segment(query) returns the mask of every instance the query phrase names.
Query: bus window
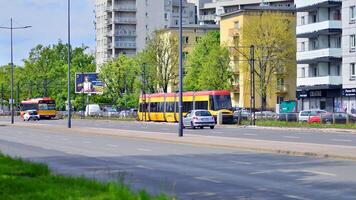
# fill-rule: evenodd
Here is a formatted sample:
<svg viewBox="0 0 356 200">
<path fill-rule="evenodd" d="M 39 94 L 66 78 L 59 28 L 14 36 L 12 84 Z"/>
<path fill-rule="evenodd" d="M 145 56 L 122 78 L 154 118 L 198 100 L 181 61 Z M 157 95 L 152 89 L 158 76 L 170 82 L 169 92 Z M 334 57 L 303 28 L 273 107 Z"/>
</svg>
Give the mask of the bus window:
<svg viewBox="0 0 356 200">
<path fill-rule="evenodd" d="M 155 102 L 151 102 L 150 105 L 150 112 L 157 112 L 157 103 Z"/>
<path fill-rule="evenodd" d="M 40 101 L 38 105 L 38 109 L 41 110 L 56 110 L 56 106 L 55 101 Z"/>
<path fill-rule="evenodd" d="M 32 110 L 37 110 L 38 108 L 37 104 L 21 104 L 21 111 Z"/>
<path fill-rule="evenodd" d="M 200 109 L 207 110 L 208 108 L 208 101 L 195 101 L 195 109 Z"/>
<path fill-rule="evenodd" d="M 210 96 L 211 110 L 215 110 L 228 109 L 228 110 L 232 109 L 231 96 L 229 95 L 212 95 L 214 96 Z"/>
</svg>

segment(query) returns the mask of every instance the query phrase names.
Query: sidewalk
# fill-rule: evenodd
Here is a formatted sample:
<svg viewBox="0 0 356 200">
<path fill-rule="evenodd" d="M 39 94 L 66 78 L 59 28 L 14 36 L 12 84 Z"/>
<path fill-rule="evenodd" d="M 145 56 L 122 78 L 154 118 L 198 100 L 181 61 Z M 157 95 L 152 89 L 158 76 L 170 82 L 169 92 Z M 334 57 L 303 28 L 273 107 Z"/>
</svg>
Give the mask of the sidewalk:
<svg viewBox="0 0 356 200">
<path fill-rule="evenodd" d="M 127 138 L 131 139 L 146 140 L 179 144 L 192 145 L 216 148 L 239 149 L 244 150 L 292 155 L 301 156 L 312 156 L 328 158 L 345 159 L 356 160 L 356 146 L 329 145 L 325 144 L 299 143 L 250 139 L 238 138 L 231 138 L 215 136 L 206 136 L 186 134 L 181 139 L 174 134 L 168 133 L 161 133 L 145 131 L 133 131 L 113 129 L 103 128 L 92 128 L 74 127 L 70 129 L 63 126 L 56 125 L 34 124 L 17 124 L 13 127 L 23 128 L 40 129 L 44 129 L 58 131 L 69 134 L 73 133 L 103 135 L 108 135 Z M 9 123 L 0 123 L 0 125 L 12 126 Z"/>
</svg>

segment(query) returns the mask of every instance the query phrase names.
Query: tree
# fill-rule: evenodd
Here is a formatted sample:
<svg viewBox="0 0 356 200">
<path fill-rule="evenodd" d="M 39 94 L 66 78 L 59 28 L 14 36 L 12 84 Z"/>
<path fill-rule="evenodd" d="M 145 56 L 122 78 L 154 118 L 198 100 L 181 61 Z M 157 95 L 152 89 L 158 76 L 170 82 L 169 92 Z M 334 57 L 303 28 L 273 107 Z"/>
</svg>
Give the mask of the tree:
<svg viewBox="0 0 356 200">
<path fill-rule="evenodd" d="M 185 90 L 195 91 L 200 90 L 211 90 L 230 89 L 232 81 L 232 73 L 230 70 L 229 62 L 230 62 L 228 49 L 225 47 L 220 45 L 220 34 L 217 30 L 209 33 L 202 37 L 192 51 L 188 56 L 185 69 L 186 75 L 184 81 Z"/>
<path fill-rule="evenodd" d="M 255 20 L 248 21 L 242 28 L 241 34 L 242 40 L 242 46 L 247 47 L 253 45 L 255 46 L 255 62 L 256 86 L 256 90 L 261 98 L 261 110 L 266 110 L 268 92 L 278 87 L 276 85 L 280 77 L 275 75 L 282 74 L 287 71 L 288 71 L 290 77 L 295 76 L 295 58 L 296 54 L 295 43 L 295 21 L 294 17 L 287 18 L 281 13 L 276 14 L 269 12 L 264 12 Z M 245 49 L 240 52 L 244 57 L 245 59 L 249 59 L 249 54 L 247 49 Z M 249 64 L 243 65 L 244 70 L 249 70 Z"/>
<path fill-rule="evenodd" d="M 156 81 L 159 88 L 161 90 L 166 93 L 170 85 L 174 87 L 176 84 L 176 80 L 178 76 L 178 64 L 179 60 L 178 45 L 178 38 L 176 34 L 172 34 L 161 31 L 155 31 L 149 39 L 146 48 L 142 51 L 145 57 L 146 63 L 149 67 L 156 67 Z M 151 68 L 151 72 L 155 72 Z"/>
<path fill-rule="evenodd" d="M 68 71 L 67 60 L 68 56 L 67 52 L 68 46 L 60 41 L 57 44 L 48 46 L 38 45 L 30 51 L 28 58 L 24 60 L 24 69 L 20 81 L 22 85 L 23 92 L 27 93 L 29 97 L 39 97 L 48 96 L 56 99 L 58 108 L 65 108 L 67 97 L 67 69 Z M 95 71 L 94 57 L 85 53 L 87 47 L 83 46 L 74 48 L 71 51 L 71 83 L 74 84 L 75 74 L 77 72 L 91 72 Z M 82 105 L 81 96 L 74 94 L 74 87 L 71 87 L 72 98 L 73 96 L 75 101 L 74 107 L 81 107 Z"/>
<path fill-rule="evenodd" d="M 138 101 L 138 97 L 140 93 L 140 82 L 139 77 L 141 72 L 139 67 L 136 61 L 132 58 L 124 55 L 120 55 L 117 59 L 109 62 L 103 65 L 100 71 L 99 78 L 106 84 L 104 95 L 109 98 L 112 102 L 118 106 L 127 108 L 132 107 L 137 107 Z"/>
</svg>

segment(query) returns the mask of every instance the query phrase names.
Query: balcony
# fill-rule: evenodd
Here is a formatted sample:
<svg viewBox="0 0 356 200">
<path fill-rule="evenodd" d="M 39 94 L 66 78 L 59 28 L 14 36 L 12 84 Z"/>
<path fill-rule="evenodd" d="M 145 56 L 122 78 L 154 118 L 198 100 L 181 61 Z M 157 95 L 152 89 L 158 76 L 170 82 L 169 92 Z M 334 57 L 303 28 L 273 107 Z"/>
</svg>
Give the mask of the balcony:
<svg viewBox="0 0 356 200">
<path fill-rule="evenodd" d="M 340 48 L 324 48 L 326 49 L 311 50 L 309 51 L 297 52 L 297 63 L 300 64 L 310 64 L 324 62 L 341 62 L 342 56 L 342 49 Z"/>
<path fill-rule="evenodd" d="M 112 9 L 115 11 L 126 12 L 136 12 L 136 7 L 134 6 L 126 6 L 122 5 L 124 6 L 116 6 Z"/>
<path fill-rule="evenodd" d="M 319 35 L 323 35 L 340 34 L 342 33 L 342 21 L 340 20 L 328 20 L 330 21 L 325 21 L 321 22 L 308 24 L 304 25 L 297 26 L 296 31 L 297 37 L 300 38 L 310 38 L 315 37 Z"/>
<path fill-rule="evenodd" d="M 113 23 L 118 24 L 136 24 L 137 21 L 136 18 L 130 17 L 126 17 L 124 18 L 115 18 L 113 21 L 112 19 L 108 20 L 108 25 L 112 25 Z"/>
<path fill-rule="evenodd" d="M 216 19 L 216 15 L 212 14 L 208 15 L 200 15 L 199 17 L 199 21 L 214 21 Z"/>
<path fill-rule="evenodd" d="M 283 85 L 277 85 L 276 92 L 278 94 L 284 94 L 288 93 L 289 88 L 288 85 L 289 84 L 285 84 Z"/>
<path fill-rule="evenodd" d="M 298 87 L 301 86 L 307 86 L 324 85 L 341 85 L 342 83 L 342 76 L 324 76 L 320 77 L 311 77 L 299 78 L 297 79 L 297 83 Z"/>
<path fill-rule="evenodd" d="M 300 12 L 307 12 L 314 9 L 322 7 L 325 8 L 340 6 L 341 6 L 342 2 L 342 0 L 296 0 L 295 2 L 297 11 Z"/>
<path fill-rule="evenodd" d="M 136 31 L 134 30 L 118 30 L 120 31 L 116 31 L 115 34 L 117 36 L 128 36 L 132 37 L 136 36 Z"/>
<path fill-rule="evenodd" d="M 136 49 L 136 42 L 128 41 L 117 41 L 119 42 L 115 42 L 115 48 L 128 49 Z"/>
</svg>

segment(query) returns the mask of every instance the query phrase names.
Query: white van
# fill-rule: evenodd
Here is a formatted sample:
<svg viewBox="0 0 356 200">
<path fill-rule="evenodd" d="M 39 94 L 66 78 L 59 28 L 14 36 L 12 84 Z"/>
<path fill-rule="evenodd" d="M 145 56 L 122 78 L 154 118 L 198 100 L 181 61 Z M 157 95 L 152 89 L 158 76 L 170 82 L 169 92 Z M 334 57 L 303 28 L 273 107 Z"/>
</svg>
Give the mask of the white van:
<svg viewBox="0 0 356 200">
<path fill-rule="evenodd" d="M 85 115 L 86 116 L 102 116 L 102 114 L 103 114 L 101 109 L 99 105 L 97 104 L 90 104 L 86 106 Z"/>
</svg>

